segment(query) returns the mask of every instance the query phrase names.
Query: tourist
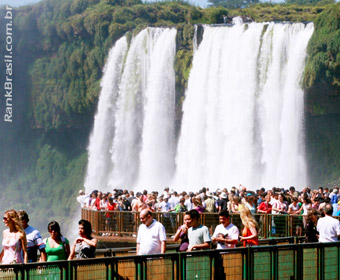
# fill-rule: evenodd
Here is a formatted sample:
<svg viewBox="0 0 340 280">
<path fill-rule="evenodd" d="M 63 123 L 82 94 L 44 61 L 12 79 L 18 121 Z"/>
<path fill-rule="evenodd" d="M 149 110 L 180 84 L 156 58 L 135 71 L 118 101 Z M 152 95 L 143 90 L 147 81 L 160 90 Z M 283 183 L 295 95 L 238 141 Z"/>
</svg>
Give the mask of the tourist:
<svg viewBox="0 0 340 280">
<path fill-rule="evenodd" d="M 0 257 L 0 262 L 3 264 L 28 263 L 26 234 L 22 226 L 17 213 L 15 210 L 9 210 L 5 212 L 3 219 L 4 225 L 9 228 L 3 231 L 3 239 L 2 244 L 3 248 Z"/>
<path fill-rule="evenodd" d="M 302 206 L 300 212 L 302 209 L 303 222 L 305 228 L 306 226 L 306 224 L 308 212 L 312 210 L 312 204 L 310 198 L 306 195 L 304 195 L 302 199 Z"/>
<path fill-rule="evenodd" d="M 292 199 L 292 203 L 289 205 L 287 213 L 291 215 L 296 215 L 300 214 L 301 210 L 301 204 L 299 202 L 298 198 L 294 197 Z"/>
<path fill-rule="evenodd" d="M 105 210 L 107 206 L 108 202 L 107 194 L 102 194 L 102 199 L 100 201 L 100 208 L 101 210 Z"/>
<path fill-rule="evenodd" d="M 142 223 L 139 227 L 137 237 L 136 255 L 141 255 L 156 254 L 165 253 L 166 249 L 166 234 L 165 227 L 160 223 L 154 219 L 153 220 L 152 214 L 149 210 L 145 209 L 140 212 L 140 219 Z"/>
<path fill-rule="evenodd" d="M 253 215 L 254 214 L 256 213 L 255 197 L 251 194 L 253 193 L 249 193 L 243 198 L 244 202 L 243 202 L 246 208 L 247 207 Z"/>
<path fill-rule="evenodd" d="M 339 195 L 338 192 L 339 191 L 338 187 L 335 187 L 329 196 L 330 199 L 332 204 L 336 204 L 338 200 Z"/>
<path fill-rule="evenodd" d="M 95 202 L 96 202 L 98 192 L 97 191 L 93 191 L 90 196 L 90 200 L 89 198 L 87 207 L 88 208 L 92 210 L 96 210 Z"/>
<path fill-rule="evenodd" d="M 205 209 L 204 208 L 202 204 L 202 200 L 200 196 L 195 196 L 197 197 L 194 197 L 192 201 L 194 206 L 193 209 L 197 210 L 199 213 L 203 213 Z"/>
<path fill-rule="evenodd" d="M 211 192 L 207 192 L 206 194 L 207 198 L 205 201 L 205 203 L 206 209 L 205 207 L 206 212 L 210 213 L 214 213 L 216 212 L 216 208 L 215 204 L 216 202 L 214 198 L 213 199 L 213 194 Z"/>
<path fill-rule="evenodd" d="M 29 225 L 28 226 L 29 219 L 28 214 L 23 210 L 17 212 L 20 219 L 26 235 L 27 243 L 27 250 L 28 262 L 36 262 L 37 260 L 37 252 L 39 248 L 40 254 L 40 261 L 44 263 L 47 259 L 45 248 L 46 247 L 41 236 L 39 231 L 33 227 Z"/>
<path fill-rule="evenodd" d="M 105 218 L 106 229 L 107 231 L 111 231 L 113 230 L 114 220 L 115 215 L 114 211 L 117 210 L 118 206 L 117 203 L 115 203 L 112 197 L 109 197 L 108 202 L 108 203 L 105 210 L 107 211 L 105 215 L 106 219 Z"/>
<path fill-rule="evenodd" d="M 319 234 L 316 228 L 317 221 L 318 219 L 318 215 L 317 211 L 313 209 L 312 211 L 308 213 L 306 222 L 305 237 L 305 242 L 307 243 L 314 242 L 318 242 L 318 236 Z"/>
<path fill-rule="evenodd" d="M 231 223 L 230 222 L 230 218 L 228 210 L 224 210 L 219 213 L 219 220 L 220 224 L 216 226 L 212 239 L 213 242 L 217 242 L 217 249 L 235 248 L 238 242 L 239 235 L 239 231 L 237 227 Z"/>
<path fill-rule="evenodd" d="M 189 224 L 191 220 L 190 215 L 186 214 L 184 216 L 184 224 L 178 228 L 174 237 L 173 236 L 173 241 L 176 242 L 180 239 L 181 241 L 178 251 L 183 252 L 183 251 L 187 251 L 189 244 L 188 234 Z"/>
<path fill-rule="evenodd" d="M 338 236 L 340 236 L 340 224 L 339 220 L 335 219 L 336 218 L 331 217 L 333 210 L 333 208 L 331 204 L 327 204 L 323 209 L 323 211 L 325 215 L 325 217 L 320 218 L 317 223 L 317 228 L 316 228 L 319 233 L 319 242 L 334 242 L 338 241 Z"/>
<path fill-rule="evenodd" d="M 122 195 L 123 203 L 123 211 L 131 211 L 131 205 L 128 199 L 129 198 L 129 194 L 127 193 L 126 195 Z"/>
<path fill-rule="evenodd" d="M 239 212 L 242 207 L 242 205 L 240 197 L 235 195 L 234 197 L 233 195 L 233 200 L 231 204 L 231 213 L 239 213 Z"/>
<path fill-rule="evenodd" d="M 172 190 L 171 189 L 170 194 L 169 203 L 171 211 L 175 211 L 175 206 L 179 204 L 180 200 L 176 191 Z"/>
<path fill-rule="evenodd" d="M 83 208 L 86 208 L 86 203 L 88 200 L 90 196 L 86 194 L 85 193 L 83 190 L 79 190 L 79 194 L 77 198 L 77 200 L 80 204 L 82 209 Z"/>
<path fill-rule="evenodd" d="M 68 239 L 62 236 L 58 222 L 54 221 L 51 221 L 48 225 L 48 229 L 50 236 L 49 238 L 44 239 L 46 246 L 47 261 L 67 260 L 68 257 L 70 253 L 70 248 Z"/>
<path fill-rule="evenodd" d="M 91 224 L 89 221 L 85 220 L 80 220 L 78 224 L 79 224 L 79 237 L 74 241 L 68 260 L 72 260 L 75 255 L 77 259 L 92 258 L 94 258 L 97 245 L 97 239 L 93 238 L 92 235 L 92 229 Z"/>
<path fill-rule="evenodd" d="M 189 216 L 188 226 L 189 226 L 188 234 L 189 242 L 188 250 L 186 251 L 190 251 L 200 249 L 210 249 L 211 239 L 209 231 L 207 227 L 200 224 L 199 221 L 200 215 L 198 211 L 194 209 L 193 209 L 185 213 Z"/>
<path fill-rule="evenodd" d="M 302 216 L 300 216 L 302 205 L 299 201 L 299 199 L 294 196 L 292 198 L 292 203 L 289 205 L 287 213 L 291 215 L 293 215 L 297 217 L 292 217 L 292 222 L 295 226 L 296 231 L 295 232 L 297 236 L 301 236 L 302 234 Z"/>
<path fill-rule="evenodd" d="M 186 194 L 184 198 L 185 198 L 185 204 L 188 210 L 189 211 L 193 209 L 192 197 L 188 194 Z"/>
<path fill-rule="evenodd" d="M 258 207 L 257 212 L 261 214 L 270 214 L 272 209 L 272 205 L 270 203 L 271 198 L 270 195 L 266 195 L 264 199 L 265 199 Z"/>
<path fill-rule="evenodd" d="M 240 211 L 240 216 L 242 223 L 244 227 L 242 232 L 242 236 L 240 236 L 240 241 L 242 241 L 245 248 L 248 245 L 259 245 L 258 236 L 258 225 L 255 219 L 252 215 L 250 211 L 247 207 L 243 207 Z"/>
<path fill-rule="evenodd" d="M 100 191 L 98 191 L 97 196 L 96 198 L 93 206 L 93 210 L 101 211 L 101 202 L 103 193 Z"/>
<path fill-rule="evenodd" d="M 285 203 L 283 202 L 284 198 L 282 194 L 280 194 L 274 193 L 273 196 L 274 199 L 271 200 L 272 208 L 272 214 L 285 214 L 287 211 L 287 207 Z"/>
<path fill-rule="evenodd" d="M 143 195 L 141 193 L 137 193 L 136 195 L 137 197 L 137 201 L 135 201 L 132 207 L 132 211 L 137 212 L 141 212 L 142 210 L 147 208 L 147 206 L 144 200 L 143 199 Z"/>
<path fill-rule="evenodd" d="M 185 203 L 185 199 L 183 198 L 184 197 L 180 198 L 180 203 L 175 206 L 175 212 L 178 213 L 186 212 L 188 211 L 186 205 L 183 203 Z"/>
<path fill-rule="evenodd" d="M 217 203 L 217 211 L 218 213 L 224 210 L 227 210 L 228 204 L 227 206 L 228 198 L 228 197 L 226 193 L 224 192 L 222 192 L 219 197 L 219 198 L 216 203 Z"/>
<path fill-rule="evenodd" d="M 136 198 L 134 195 L 134 192 L 132 191 L 129 192 L 129 197 L 126 199 L 129 201 L 131 208 L 132 206 L 132 202 L 137 199 Z"/>
<path fill-rule="evenodd" d="M 170 205 L 168 201 L 169 199 L 167 195 L 165 194 L 163 197 L 163 201 L 159 204 L 159 208 L 158 210 L 163 213 L 166 213 L 170 211 L 171 209 Z"/>
</svg>

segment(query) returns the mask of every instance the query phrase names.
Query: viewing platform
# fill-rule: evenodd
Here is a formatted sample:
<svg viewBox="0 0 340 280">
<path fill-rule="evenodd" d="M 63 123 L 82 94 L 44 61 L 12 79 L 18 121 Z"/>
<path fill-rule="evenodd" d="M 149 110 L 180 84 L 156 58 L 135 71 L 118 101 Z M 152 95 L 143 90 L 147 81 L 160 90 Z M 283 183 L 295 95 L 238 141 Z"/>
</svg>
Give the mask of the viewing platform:
<svg viewBox="0 0 340 280">
<path fill-rule="evenodd" d="M 97 239 L 106 244 L 114 243 L 116 247 L 124 247 L 135 246 L 137 233 L 140 222 L 138 212 L 122 211 L 97 211 L 82 208 L 81 213 L 81 218 L 91 222 L 93 230 L 93 234 Z M 254 214 L 259 226 L 259 239 L 266 239 L 284 237 L 295 237 L 304 236 L 303 216 L 299 215 L 288 215 Z M 169 213 L 154 212 L 153 217 L 164 225 L 166 230 L 168 244 L 173 244 L 171 236 L 175 235 L 177 228 L 183 224 L 184 213 L 169 212 Z M 204 225 L 208 227 L 211 234 L 219 223 L 219 217 L 217 213 L 202 213 L 200 222 Z M 241 230 L 243 227 L 239 214 L 230 214 L 231 222 Z"/>
</svg>

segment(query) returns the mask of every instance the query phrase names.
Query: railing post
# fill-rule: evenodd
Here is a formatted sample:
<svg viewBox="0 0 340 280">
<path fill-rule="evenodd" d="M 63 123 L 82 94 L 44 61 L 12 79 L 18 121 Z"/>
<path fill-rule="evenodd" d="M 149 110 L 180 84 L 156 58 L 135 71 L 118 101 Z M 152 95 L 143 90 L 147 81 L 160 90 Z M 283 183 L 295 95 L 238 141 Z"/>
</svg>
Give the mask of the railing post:
<svg viewBox="0 0 340 280">
<path fill-rule="evenodd" d="M 272 267 L 273 265 L 272 269 L 273 277 L 272 279 L 277 280 L 278 278 L 278 248 L 275 246 L 273 246 L 272 249 Z"/>
<path fill-rule="evenodd" d="M 293 236 L 293 216 L 289 215 L 288 218 L 288 226 L 287 224 L 289 235 L 287 236 Z"/>
<path fill-rule="evenodd" d="M 92 225 L 93 225 L 92 227 L 94 232 L 98 235 L 99 235 L 99 212 L 97 211 L 91 211 L 91 214 L 93 222 Z"/>
<path fill-rule="evenodd" d="M 295 247 L 296 249 L 296 253 L 295 264 L 294 264 L 296 268 L 296 279 L 303 279 L 303 249 L 302 244 L 296 244 L 297 247 Z"/>
<path fill-rule="evenodd" d="M 178 253 L 179 255 L 179 263 L 180 271 L 179 276 L 180 274 L 180 280 L 186 280 L 186 254 L 182 253 Z"/>
<path fill-rule="evenodd" d="M 247 280 L 249 279 L 250 280 L 254 279 L 254 271 L 253 267 L 254 263 L 254 251 L 251 246 L 247 246 L 246 257 L 246 271 L 245 276 Z"/>
<path fill-rule="evenodd" d="M 324 278 L 324 260 L 325 256 L 324 251 L 324 245 L 323 243 L 319 243 L 318 250 L 318 268 L 319 280 L 323 280 Z"/>
<path fill-rule="evenodd" d="M 180 254 L 178 253 L 176 254 L 171 257 L 172 263 L 173 275 L 172 280 L 179 280 L 180 278 L 180 273 L 179 258 Z"/>
</svg>

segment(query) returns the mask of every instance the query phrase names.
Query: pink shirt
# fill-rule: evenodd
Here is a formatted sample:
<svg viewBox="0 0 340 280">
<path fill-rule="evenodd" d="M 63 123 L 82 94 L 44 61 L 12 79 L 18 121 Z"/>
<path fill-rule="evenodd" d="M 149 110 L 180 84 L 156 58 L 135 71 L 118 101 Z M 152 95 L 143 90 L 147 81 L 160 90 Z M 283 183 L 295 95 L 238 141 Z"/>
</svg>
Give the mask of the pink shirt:
<svg viewBox="0 0 340 280">
<path fill-rule="evenodd" d="M 4 252 L 3 258 L 2 260 L 2 264 L 9 264 L 13 262 L 14 261 L 17 263 L 23 263 L 22 250 L 22 246 L 21 242 L 19 238 L 17 238 L 17 233 L 15 233 L 15 237 L 10 239 L 3 240 L 2 244 Z"/>
</svg>

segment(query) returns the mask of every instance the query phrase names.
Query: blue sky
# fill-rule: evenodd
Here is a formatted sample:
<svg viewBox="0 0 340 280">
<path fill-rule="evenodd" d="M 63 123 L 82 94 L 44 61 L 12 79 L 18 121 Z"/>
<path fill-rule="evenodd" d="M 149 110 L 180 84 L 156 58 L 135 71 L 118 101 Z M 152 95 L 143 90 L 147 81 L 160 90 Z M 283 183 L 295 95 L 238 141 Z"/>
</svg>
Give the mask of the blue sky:
<svg viewBox="0 0 340 280">
<path fill-rule="evenodd" d="M 41 0 L 0 0 L 0 5 L 2 5 L 6 4 L 10 5 L 14 7 L 16 7 L 24 5 L 33 4 L 38 2 Z"/>
</svg>

